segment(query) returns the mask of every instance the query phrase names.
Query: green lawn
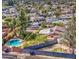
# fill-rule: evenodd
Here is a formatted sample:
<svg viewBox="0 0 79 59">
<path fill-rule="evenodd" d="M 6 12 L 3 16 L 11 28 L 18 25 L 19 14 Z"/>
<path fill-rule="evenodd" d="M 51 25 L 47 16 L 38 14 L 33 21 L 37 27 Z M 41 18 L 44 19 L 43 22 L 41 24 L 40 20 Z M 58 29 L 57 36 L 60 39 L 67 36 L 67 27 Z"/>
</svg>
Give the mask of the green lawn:
<svg viewBox="0 0 79 59">
<path fill-rule="evenodd" d="M 34 38 L 36 39 L 29 39 L 28 41 L 26 40 L 25 44 L 23 46 L 24 48 L 30 46 L 41 43 L 47 40 L 47 36 L 45 35 L 39 35 Z"/>
<path fill-rule="evenodd" d="M 55 48 L 57 49 L 53 49 L 52 52 L 64 52 L 64 49 L 60 48 Z"/>
</svg>

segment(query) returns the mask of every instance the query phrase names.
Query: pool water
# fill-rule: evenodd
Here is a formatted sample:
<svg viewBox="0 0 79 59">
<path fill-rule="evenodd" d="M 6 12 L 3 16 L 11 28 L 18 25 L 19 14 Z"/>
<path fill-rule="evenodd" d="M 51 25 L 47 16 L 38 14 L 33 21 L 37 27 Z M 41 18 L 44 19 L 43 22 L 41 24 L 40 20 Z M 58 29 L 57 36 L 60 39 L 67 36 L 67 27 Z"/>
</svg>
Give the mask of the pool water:
<svg viewBox="0 0 79 59">
<path fill-rule="evenodd" d="M 18 39 L 13 39 L 9 40 L 6 44 L 7 46 L 16 47 L 20 46 L 22 42 L 22 40 Z"/>
</svg>

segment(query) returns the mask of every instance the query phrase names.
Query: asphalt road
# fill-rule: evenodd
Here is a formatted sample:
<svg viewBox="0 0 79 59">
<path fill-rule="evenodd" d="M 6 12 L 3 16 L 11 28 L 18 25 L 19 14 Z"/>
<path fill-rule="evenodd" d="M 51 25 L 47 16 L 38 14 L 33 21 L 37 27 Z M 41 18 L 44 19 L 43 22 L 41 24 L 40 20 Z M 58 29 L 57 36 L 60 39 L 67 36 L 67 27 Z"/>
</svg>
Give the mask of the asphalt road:
<svg viewBox="0 0 79 59">
<path fill-rule="evenodd" d="M 30 54 L 17 54 L 17 57 L 15 56 L 10 55 L 12 56 L 9 55 L 3 55 L 3 58 L 1 59 L 72 59 L 70 58 L 65 58 L 59 57 L 55 57 L 51 56 L 53 57 L 47 56 L 40 55 L 32 56 L 28 55 Z"/>
<path fill-rule="evenodd" d="M 17 59 L 69 59 L 71 58 L 66 58 L 56 57 L 44 56 L 27 56 L 23 57 L 17 57 Z"/>
<path fill-rule="evenodd" d="M 26 56 L 24 57 L 17 57 L 16 59 L 69 59 L 71 58 L 67 58 L 55 57 L 45 57 L 33 56 Z M 1 58 L 4 59 L 14 59 L 16 58 Z"/>
</svg>

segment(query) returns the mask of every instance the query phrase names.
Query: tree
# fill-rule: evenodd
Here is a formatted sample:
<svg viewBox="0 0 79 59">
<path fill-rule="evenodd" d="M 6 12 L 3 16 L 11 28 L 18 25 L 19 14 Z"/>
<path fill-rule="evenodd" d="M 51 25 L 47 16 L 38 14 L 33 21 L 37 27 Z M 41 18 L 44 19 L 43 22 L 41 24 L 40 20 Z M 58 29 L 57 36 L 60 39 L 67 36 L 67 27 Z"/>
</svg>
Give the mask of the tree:
<svg viewBox="0 0 79 59">
<path fill-rule="evenodd" d="M 9 39 L 14 37 L 15 35 L 16 37 L 16 29 L 18 25 L 19 21 L 18 23 L 16 19 L 6 18 L 4 22 L 6 25 L 7 23 L 7 25 L 9 28 L 9 32 L 5 38 L 5 39 Z"/>
<path fill-rule="evenodd" d="M 42 22 L 41 24 L 41 28 L 46 28 L 46 26 L 45 22 Z"/>
<path fill-rule="evenodd" d="M 8 4 L 9 6 L 13 6 L 14 4 L 13 0 L 8 0 Z"/>
<path fill-rule="evenodd" d="M 69 47 L 73 49 L 73 52 L 72 52 L 74 55 L 74 49 L 76 49 L 76 23 L 75 10 L 76 9 L 75 5 L 73 5 L 72 16 L 72 17 L 67 24 L 66 30 L 64 36 L 64 40 L 62 40 L 63 42 L 64 43 L 68 45 Z"/>
<path fill-rule="evenodd" d="M 74 52 L 74 48 L 76 48 L 76 21 L 75 17 L 72 17 L 70 21 L 68 22 L 67 27 L 65 32 L 64 37 L 63 43 L 66 43 L 69 47 L 73 49 L 73 54 Z"/>
<path fill-rule="evenodd" d="M 28 16 L 24 13 L 26 12 L 22 10 L 21 9 L 19 18 L 20 24 L 20 30 L 19 28 L 20 33 L 20 37 L 23 39 L 24 38 L 26 33 L 26 29 L 28 26 Z"/>
<path fill-rule="evenodd" d="M 16 19 L 12 19 L 10 23 L 10 28 L 12 32 L 14 28 L 15 30 L 16 26 L 17 22 L 16 23 L 17 20 Z"/>
<path fill-rule="evenodd" d="M 16 4 L 17 4 L 17 1 L 19 0 L 13 0 L 13 3 Z"/>
<path fill-rule="evenodd" d="M 59 16 L 61 15 L 61 8 L 59 4 L 60 3 L 58 3 L 55 13 L 57 19 L 59 20 Z"/>
<path fill-rule="evenodd" d="M 11 29 L 13 29 L 13 25 L 14 26 L 12 22 L 13 22 L 13 19 L 8 17 L 6 19 L 5 17 L 5 22 L 3 23 L 7 24 L 7 26 Z"/>
</svg>

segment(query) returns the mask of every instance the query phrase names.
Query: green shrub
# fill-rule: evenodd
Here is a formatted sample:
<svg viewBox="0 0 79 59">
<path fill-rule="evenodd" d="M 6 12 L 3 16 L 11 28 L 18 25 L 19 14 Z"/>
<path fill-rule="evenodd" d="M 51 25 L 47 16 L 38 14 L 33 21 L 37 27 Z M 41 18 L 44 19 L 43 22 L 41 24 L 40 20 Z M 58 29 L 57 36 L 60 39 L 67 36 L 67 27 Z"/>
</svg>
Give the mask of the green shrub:
<svg viewBox="0 0 79 59">
<path fill-rule="evenodd" d="M 58 23 L 53 23 L 53 26 L 64 26 L 64 23 L 60 22 Z"/>
</svg>

